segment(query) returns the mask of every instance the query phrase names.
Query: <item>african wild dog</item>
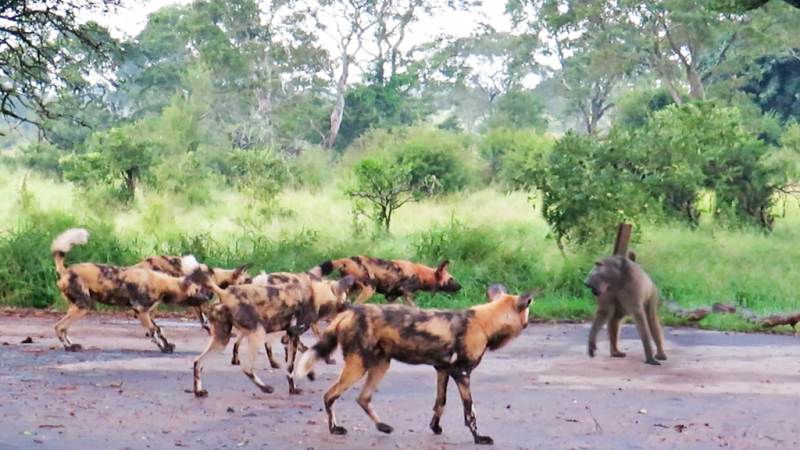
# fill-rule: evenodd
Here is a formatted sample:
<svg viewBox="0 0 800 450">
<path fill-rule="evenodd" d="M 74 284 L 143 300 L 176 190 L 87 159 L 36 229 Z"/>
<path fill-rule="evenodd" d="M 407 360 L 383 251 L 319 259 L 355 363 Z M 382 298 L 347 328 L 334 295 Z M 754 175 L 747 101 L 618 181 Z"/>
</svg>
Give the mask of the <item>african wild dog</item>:
<svg viewBox="0 0 800 450">
<path fill-rule="evenodd" d="M 251 284 L 265 286 L 269 285 L 278 286 L 289 285 L 308 284 L 314 281 L 321 281 L 324 279 L 310 272 L 302 273 L 276 272 L 268 274 L 263 272 L 252 280 Z M 265 348 L 271 367 L 276 369 L 281 366 L 274 359 L 271 346 L 273 341 L 278 337 L 282 335 L 282 343 L 285 347 L 288 342 L 289 336 L 282 332 L 268 334 L 265 343 Z M 235 365 L 239 365 L 240 361 L 238 356 L 239 348 L 244 336 L 240 334 L 233 346 L 231 364 Z M 311 329 L 318 341 L 321 335 L 318 323 L 311 324 Z M 302 353 L 308 349 L 302 342 L 298 342 L 297 352 Z M 335 364 L 335 361 L 330 357 L 326 359 L 326 364 Z M 285 354 L 286 358 L 288 358 L 288 353 Z"/>
<path fill-rule="evenodd" d="M 365 256 L 352 256 L 354 257 L 324 262 L 309 272 L 322 276 L 327 275 L 338 269 L 341 276 L 352 275 L 356 276 L 356 283 L 348 296 L 355 295 L 356 290 L 360 292 L 354 303 L 360 304 L 366 301 L 376 292 L 384 295 L 388 302 L 393 302 L 401 295 L 410 306 L 415 306 L 411 297 L 416 291 L 435 292 L 439 291 L 451 293 L 457 292 L 462 288 L 448 272 L 449 261 L 444 261 L 435 269 L 424 265 L 401 260 L 387 260 Z"/>
<path fill-rule="evenodd" d="M 353 277 L 346 277 L 338 281 L 322 280 L 304 284 L 275 286 L 239 285 L 224 290 L 208 279 L 208 284 L 220 300 L 210 309 L 209 320 L 212 332 L 207 349 L 194 361 L 194 394 L 201 398 L 208 394 L 202 385 L 200 377 L 205 359 L 210 352 L 222 350 L 228 344 L 233 326 L 249 341 L 246 357 L 242 364 L 244 373 L 264 392 L 271 393 L 275 389 L 263 383 L 254 373 L 253 366 L 257 354 L 269 333 L 284 332 L 288 335 L 287 351 L 289 394 L 298 394 L 302 391 L 297 389 L 291 376 L 293 369 L 300 335 L 321 318 L 332 316 L 346 308 L 346 293 L 353 283 Z"/>
<path fill-rule="evenodd" d="M 173 256 L 157 255 L 159 256 L 150 257 L 131 267 L 147 269 L 163 273 L 175 277 L 180 277 L 190 274 L 198 265 L 206 275 L 214 279 L 215 283 L 224 289 L 231 285 L 246 284 L 252 281 L 247 272 L 253 265 L 249 264 L 233 269 L 212 268 L 204 264 L 200 264 L 193 255 L 189 255 L 181 257 Z M 208 303 L 196 308 L 202 327 L 209 331 L 204 310 L 209 304 Z"/>
<path fill-rule="evenodd" d="M 372 419 L 379 431 L 390 434 L 394 429 L 380 420 L 371 403 L 371 398 L 393 359 L 404 363 L 433 365 L 437 372 L 437 395 L 430 427 L 435 434 L 441 434 L 440 420 L 445 405 L 448 380 L 452 377 L 457 384 L 464 406 L 465 423 L 469 428 L 476 444 L 491 444 L 493 439 L 478 434 L 470 387 L 470 375 L 480 362 L 486 350 L 497 350 L 519 335 L 527 325 L 529 306 L 536 293 L 532 292 L 519 296 L 509 295 L 502 284 L 492 284 L 487 291 L 489 303 L 459 311 L 421 310 L 401 305 L 352 305 L 333 319 L 319 342 L 302 356 L 293 375 L 296 380 L 308 374 L 317 360 L 331 354 L 338 346 L 342 349 L 345 364 L 339 379 L 324 395 L 324 405 L 328 416 L 329 430 L 332 434 L 346 435 L 346 429 L 337 424 L 333 406 L 335 401 L 366 374 L 367 379 L 357 399 L 358 403 Z"/>
<path fill-rule="evenodd" d="M 172 353 L 174 345 L 168 342 L 150 316 L 150 312 L 160 304 L 188 307 L 197 307 L 210 301 L 212 294 L 202 283 L 206 277 L 201 269 L 186 267 L 191 273 L 182 277 L 173 277 L 166 274 L 136 267 L 117 267 L 108 265 L 89 263 L 74 264 L 67 268 L 63 265 L 66 254 L 73 246 L 84 244 L 88 241 L 89 232 L 84 229 L 69 229 L 54 240 L 52 247 L 56 269 L 59 275 L 57 284 L 63 297 L 67 300 L 69 305 L 67 314 L 55 325 L 56 334 L 67 351 L 79 351 L 82 347 L 78 344 L 72 344 L 68 337 L 68 329 L 71 324 L 83 317 L 95 301 L 109 305 L 130 307 L 134 309 L 147 333 L 164 353 Z"/>
</svg>

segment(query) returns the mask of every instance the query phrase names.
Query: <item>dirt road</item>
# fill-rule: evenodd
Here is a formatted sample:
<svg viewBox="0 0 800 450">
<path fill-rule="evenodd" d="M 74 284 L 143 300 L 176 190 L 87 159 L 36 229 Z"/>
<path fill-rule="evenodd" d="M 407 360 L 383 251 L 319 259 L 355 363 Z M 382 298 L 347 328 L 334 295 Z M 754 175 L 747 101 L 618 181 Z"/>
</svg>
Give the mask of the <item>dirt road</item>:
<svg viewBox="0 0 800 450">
<path fill-rule="evenodd" d="M 350 390 L 337 405 L 338 417 L 349 430 L 348 436 L 330 436 L 327 430 L 320 396 L 335 379 L 342 364 L 317 366 L 318 380 L 301 382 L 304 394 L 290 397 L 282 370 L 268 370 L 265 356 L 259 361 L 260 377 L 277 388 L 274 394 L 261 394 L 230 360 L 230 349 L 209 361 L 203 381 L 211 396 L 201 400 L 183 391 L 192 385 L 191 361 L 205 346 L 207 335 L 195 324 L 162 319 L 160 323 L 177 347 L 175 355 L 160 354 L 135 321 L 110 316 L 89 318 L 73 326 L 71 337 L 88 349 L 81 353 L 67 353 L 56 347 L 52 318 L 0 318 L 0 449 L 253 449 L 449 449 L 474 447 L 468 430 L 464 425 L 457 390 L 451 382 L 448 405 L 443 419 L 444 435 L 434 436 L 428 427 L 435 395 L 433 369 L 394 363 L 373 401 L 383 420 L 396 428 L 393 435 L 379 434 L 356 402 L 357 389 Z M 511 346 L 487 355 L 472 377 L 479 431 L 494 438 L 497 449 L 797 449 L 800 432 L 800 347 L 796 338 L 783 336 L 731 334 L 685 329 L 665 329 L 669 360 L 661 367 L 646 366 L 634 327 L 623 325 L 621 348 L 629 354 L 627 359 L 609 359 L 607 342 L 600 340 L 600 356 L 591 360 L 584 351 L 588 325 L 531 325 Z M 279 344 L 275 344 L 276 355 L 284 354 Z M 19 343 L 30 336 L 33 344 Z"/>
</svg>

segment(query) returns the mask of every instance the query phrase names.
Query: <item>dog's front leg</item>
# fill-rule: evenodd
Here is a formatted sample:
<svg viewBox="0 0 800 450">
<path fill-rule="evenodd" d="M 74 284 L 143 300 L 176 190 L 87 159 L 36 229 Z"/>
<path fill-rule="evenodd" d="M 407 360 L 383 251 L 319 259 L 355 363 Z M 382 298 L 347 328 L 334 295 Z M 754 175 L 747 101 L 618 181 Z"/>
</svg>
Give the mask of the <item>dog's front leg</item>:
<svg viewBox="0 0 800 450">
<path fill-rule="evenodd" d="M 466 371 L 462 371 L 452 376 L 456 382 L 463 404 L 465 421 L 465 425 L 468 426 L 472 434 L 476 444 L 493 444 L 493 440 L 489 437 L 478 434 L 476 416 L 474 406 L 471 395 L 470 384 L 470 373 Z"/>
</svg>

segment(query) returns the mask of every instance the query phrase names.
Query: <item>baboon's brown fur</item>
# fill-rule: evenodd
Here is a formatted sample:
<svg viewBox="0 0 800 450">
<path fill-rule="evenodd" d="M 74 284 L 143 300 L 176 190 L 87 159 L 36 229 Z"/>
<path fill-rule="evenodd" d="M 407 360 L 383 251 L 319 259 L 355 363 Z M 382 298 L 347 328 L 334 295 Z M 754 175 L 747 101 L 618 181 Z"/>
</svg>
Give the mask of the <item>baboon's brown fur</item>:
<svg viewBox="0 0 800 450">
<path fill-rule="evenodd" d="M 319 319 L 331 316 L 342 310 L 346 304 L 346 293 L 353 283 L 353 276 L 337 281 L 322 280 L 304 284 L 274 286 L 242 285 L 232 286 L 224 290 L 208 279 L 208 284 L 221 300 L 211 308 L 209 318 L 211 336 L 207 349 L 194 361 L 194 394 L 199 397 L 207 395 L 200 378 L 205 358 L 210 352 L 222 350 L 228 345 L 233 327 L 248 340 L 247 353 L 242 365 L 244 373 L 264 392 L 271 393 L 275 389 L 263 383 L 254 372 L 253 365 L 259 349 L 263 346 L 267 335 L 271 333 L 284 332 L 289 336 L 287 343 L 288 380 L 290 394 L 300 394 L 291 377 L 300 335 Z"/>
<path fill-rule="evenodd" d="M 624 357 L 627 355 L 618 349 L 618 338 L 621 321 L 624 316 L 631 314 L 643 344 L 647 364 L 660 365 L 658 361 L 667 359 L 663 345 L 663 337 L 658 312 L 659 292 L 652 280 L 636 261 L 636 254 L 630 251 L 627 257 L 615 255 L 597 260 L 585 283 L 596 298 L 598 306 L 589 336 L 588 353 L 593 357 L 596 350 L 596 335 L 607 321 L 611 357 Z M 654 356 L 651 344 L 651 335 L 656 344 L 656 352 Z"/>
<path fill-rule="evenodd" d="M 411 296 L 418 291 L 429 292 L 435 292 L 439 291 L 453 293 L 459 291 L 461 287 L 448 272 L 449 261 L 444 261 L 436 269 L 424 265 L 401 260 L 387 260 L 365 256 L 353 256 L 348 258 L 324 262 L 309 272 L 322 276 L 327 275 L 338 269 L 340 276 L 354 275 L 357 281 L 348 296 L 354 296 L 358 292 L 355 303 L 360 304 L 366 301 L 376 292 L 384 295 L 388 302 L 393 302 L 399 297 L 403 297 L 409 306 L 415 306 Z"/>
<path fill-rule="evenodd" d="M 503 285 L 495 284 L 488 288 L 489 303 L 459 311 L 423 310 L 401 305 L 353 305 L 333 319 L 319 342 L 302 356 L 292 377 L 300 378 L 309 373 L 316 361 L 332 353 L 338 346 L 342 349 L 345 364 L 338 381 L 324 394 L 324 405 L 328 416 L 329 430 L 332 434 L 346 434 L 346 429 L 338 425 L 334 413 L 334 402 L 348 389 L 367 374 L 367 379 L 357 399 L 358 403 L 370 417 L 380 432 L 391 433 L 393 428 L 381 421 L 371 403 L 371 398 L 393 359 L 410 364 L 425 364 L 433 366 L 437 372 L 437 395 L 430 427 L 435 434 L 441 434 L 440 419 L 444 410 L 448 380 L 452 378 L 456 382 L 463 402 L 465 422 L 477 444 L 493 444 L 491 437 L 478 434 L 470 387 L 470 373 L 477 367 L 486 351 L 499 349 L 518 336 L 527 325 L 529 306 L 535 293 L 527 293 L 520 296 L 509 295 Z"/>
<path fill-rule="evenodd" d="M 232 285 L 246 284 L 252 281 L 247 272 L 252 265 L 248 264 L 234 269 L 230 269 L 212 268 L 204 264 L 198 263 L 194 256 L 188 255 L 183 257 L 175 256 L 159 255 L 148 258 L 131 267 L 134 267 L 146 269 L 164 273 L 174 277 L 181 277 L 190 273 L 194 270 L 193 268 L 199 266 L 203 273 L 212 278 L 220 287 L 225 288 Z M 202 327 L 208 331 L 210 330 L 207 324 L 205 310 L 211 305 L 207 303 L 196 309 Z"/>
<path fill-rule="evenodd" d="M 69 229 L 53 241 L 54 262 L 60 278 L 56 284 L 69 305 L 67 314 L 55 326 L 56 334 L 68 352 L 82 349 L 80 345 L 71 343 L 68 337 L 68 329 L 70 325 L 84 316 L 95 302 L 117 306 L 132 307 L 139 317 L 144 328 L 162 352 L 171 353 L 174 349 L 174 345 L 168 342 L 161 330 L 150 317 L 150 312 L 160 304 L 188 307 L 197 307 L 210 301 L 212 295 L 210 290 L 203 286 L 205 275 L 197 266 L 193 270 L 186 268 L 190 273 L 181 277 L 173 277 L 166 274 L 137 267 L 117 267 L 108 265 L 89 263 L 74 264 L 67 269 L 64 265 L 65 254 L 75 245 L 85 244 L 88 239 L 88 232 L 84 229 Z"/>
</svg>

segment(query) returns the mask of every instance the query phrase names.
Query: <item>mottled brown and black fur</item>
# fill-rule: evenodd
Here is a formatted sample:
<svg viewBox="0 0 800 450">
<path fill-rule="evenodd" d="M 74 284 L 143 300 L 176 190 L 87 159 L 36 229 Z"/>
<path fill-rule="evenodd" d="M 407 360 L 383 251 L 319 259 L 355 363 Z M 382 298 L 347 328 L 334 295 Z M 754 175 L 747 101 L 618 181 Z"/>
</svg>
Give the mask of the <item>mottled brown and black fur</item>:
<svg viewBox="0 0 800 450">
<path fill-rule="evenodd" d="M 271 285 L 275 286 L 309 284 L 316 281 L 321 281 L 324 279 L 310 272 L 302 273 L 278 272 L 267 274 L 263 272 L 251 282 L 262 286 Z M 288 336 L 281 332 L 268 336 L 265 342 L 265 348 L 271 367 L 276 369 L 280 368 L 280 364 L 275 360 L 272 351 L 272 343 L 278 336 L 282 335 L 282 344 L 286 347 L 288 340 Z M 238 354 L 240 345 L 244 335 L 240 335 L 234 343 L 231 362 L 234 365 L 239 365 L 240 361 Z M 315 323 L 311 325 L 311 329 L 318 341 L 320 336 L 319 324 Z M 302 342 L 298 342 L 297 352 L 302 353 L 308 349 Z M 326 363 L 335 365 L 335 361 L 330 357 L 326 359 Z M 288 357 L 288 352 L 284 352 L 287 359 Z"/>
<path fill-rule="evenodd" d="M 247 353 L 242 365 L 244 373 L 264 392 L 271 393 L 275 389 L 263 383 L 253 371 L 254 360 L 269 333 L 285 332 L 289 337 L 287 344 L 289 394 L 300 394 L 291 377 L 300 336 L 314 323 L 321 318 L 333 316 L 346 306 L 346 293 L 354 281 L 351 276 L 338 281 L 319 280 L 306 284 L 260 286 L 255 284 L 232 286 L 224 290 L 209 280 L 209 285 L 221 300 L 213 306 L 209 315 L 209 321 L 212 332 L 210 341 L 206 349 L 194 362 L 194 394 L 199 397 L 207 396 L 207 391 L 202 388 L 201 375 L 205 358 L 210 352 L 222 350 L 228 345 L 233 327 L 248 340 Z"/>
<path fill-rule="evenodd" d="M 624 357 L 627 355 L 618 349 L 618 337 L 622 318 L 627 315 L 632 316 L 643 345 L 647 364 L 660 365 L 658 361 L 667 359 L 664 349 L 662 331 L 658 313 L 659 292 L 652 280 L 636 261 L 635 253 L 629 252 L 628 257 L 614 255 L 600 259 L 596 263 L 585 283 L 597 300 L 597 311 L 589 334 L 588 353 L 593 357 L 596 350 L 596 335 L 607 321 L 611 357 Z M 655 342 L 657 352 L 653 355 L 651 337 Z"/>
<path fill-rule="evenodd" d="M 63 265 L 66 254 L 73 246 L 87 243 L 89 233 L 84 229 L 69 229 L 53 241 L 54 262 L 59 276 L 57 284 L 62 296 L 68 301 L 68 312 L 55 326 L 56 334 L 68 352 L 82 349 L 80 345 L 71 343 L 68 337 L 68 329 L 70 325 L 84 316 L 95 302 L 116 306 L 132 307 L 139 317 L 144 328 L 162 352 L 171 353 L 174 349 L 174 345 L 168 342 L 161 330 L 150 317 L 150 312 L 160 304 L 164 304 L 185 307 L 198 307 L 210 301 L 212 295 L 210 290 L 204 286 L 206 275 L 197 267 L 187 275 L 180 277 L 174 277 L 158 272 L 137 267 L 117 267 L 108 265 L 89 263 L 74 264 L 68 268 Z"/>
<path fill-rule="evenodd" d="M 470 387 L 470 374 L 478 365 L 487 350 L 497 350 L 519 335 L 527 325 L 529 306 L 535 294 L 509 295 L 503 285 L 495 284 L 488 288 L 489 302 L 462 311 L 422 310 L 401 305 L 353 305 L 333 319 L 319 342 L 302 356 L 293 375 L 296 379 L 305 376 L 313 367 L 315 362 L 341 347 L 344 357 L 344 367 L 338 381 L 324 394 L 324 405 L 328 416 L 329 430 L 332 434 L 346 434 L 346 429 L 338 425 L 334 413 L 334 402 L 348 389 L 366 375 L 367 379 L 357 400 L 382 433 L 390 433 L 394 429 L 381 421 L 371 403 L 371 398 L 389 367 L 391 360 L 412 364 L 432 365 L 437 371 L 437 395 L 430 427 L 435 434 L 441 434 L 440 419 L 444 410 L 448 380 L 452 378 L 456 382 L 463 403 L 465 422 L 477 444 L 492 444 L 492 438 L 478 434 Z"/>
<path fill-rule="evenodd" d="M 219 286 L 224 289 L 232 285 L 247 284 L 253 281 L 247 272 L 253 265 L 249 264 L 233 269 L 229 269 L 213 268 L 206 265 L 198 263 L 194 256 L 189 255 L 181 257 L 177 256 L 158 255 L 148 258 L 131 267 L 146 269 L 164 273 L 174 277 L 180 277 L 190 274 L 195 268 L 199 266 L 200 270 L 214 281 Z M 208 331 L 210 330 L 207 324 L 205 311 L 208 307 L 209 303 L 196 308 L 202 327 Z"/>
<path fill-rule="evenodd" d="M 417 292 L 442 292 L 455 293 L 462 288 L 448 272 L 449 261 L 444 261 L 436 269 L 424 265 L 402 260 L 387 260 L 365 256 L 354 256 L 349 258 L 324 262 L 309 272 L 322 276 L 327 275 L 337 270 L 342 277 L 349 275 L 354 275 L 357 281 L 348 296 L 353 296 L 358 292 L 355 303 L 360 304 L 369 299 L 375 293 L 383 294 L 388 302 L 393 302 L 399 297 L 403 297 L 409 306 L 415 306 L 411 296 Z"/>
</svg>

